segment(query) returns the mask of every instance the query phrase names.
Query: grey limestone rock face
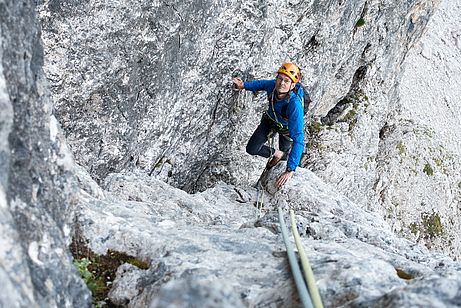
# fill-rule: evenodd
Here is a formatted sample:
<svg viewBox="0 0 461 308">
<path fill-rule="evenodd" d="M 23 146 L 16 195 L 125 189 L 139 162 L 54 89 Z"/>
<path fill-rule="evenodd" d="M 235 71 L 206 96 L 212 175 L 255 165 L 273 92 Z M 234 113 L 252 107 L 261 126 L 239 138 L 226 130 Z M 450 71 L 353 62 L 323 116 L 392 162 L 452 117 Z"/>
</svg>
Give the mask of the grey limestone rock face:
<svg viewBox="0 0 461 308">
<path fill-rule="evenodd" d="M 357 155 L 357 160 L 346 165 L 337 177 L 377 156 L 378 134 L 395 106 L 395 86 L 398 80 L 401 63 L 410 46 L 421 34 L 438 1 L 265 1 L 200 1 L 193 4 L 181 1 L 119 1 L 109 3 L 93 0 L 82 3 L 46 1 L 39 7 L 45 48 L 45 69 L 56 104 L 57 114 L 77 161 L 100 183 L 109 172 L 138 169 L 189 192 L 204 190 L 220 180 L 233 184 L 249 184 L 262 165 L 261 161 L 244 154 L 245 145 L 256 125 L 265 106 L 264 95 L 255 96 L 250 93 L 233 93 L 230 88 L 230 78 L 238 74 L 245 80 L 255 78 L 273 78 L 275 71 L 283 61 L 295 61 L 303 70 L 305 83 L 317 105 L 316 114 L 324 116 L 349 94 L 365 93 L 369 100 L 367 113 L 357 127 L 348 147 L 342 147 L 349 157 Z M 372 186 L 375 173 L 371 170 L 357 174 L 356 185 L 360 187 Z M 323 157 L 320 162 L 313 160 L 309 165 L 316 169 L 329 160 Z M 364 101 L 359 108 L 361 114 L 366 109 Z"/>
<path fill-rule="evenodd" d="M 124 252 L 148 262 L 151 268 L 142 271 L 126 264 L 120 267 L 110 297 L 113 302 L 130 307 L 152 307 L 196 305 L 203 307 L 300 306 L 290 272 L 277 221 L 276 207 L 295 210 L 302 241 L 308 253 L 325 307 L 395 307 L 415 305 L 445 307 L 457 307 L 461 300 L 461 265 L 448 257 L 432 252 L 413 241 L 395 236 L 396 222 L 391 227 L 383 218 L 388 200 L 400 195 L 393 188 L 399 177 L 385 182 L 385 176 L 395 173 L 395 162 L 385 163 L 406 127 L 393 128 L 403 109 L 396 87 L 409 47 L 417 41 L 439 1 L 287 1 L 176 2 L 150 1 L 39 1 L 38 14 L 42 24 L 45 52 L 41 46 L 39 28 L 32 3 L 0 0 L 1 33 L 0 68 L 0 277 L 5 293 L 0 296 L 0 306 L 81 307 L 90 306 L 90 295 L 74 269 L 67 249 L 74 210 L 78 208 L 76 224 L 94 252 L 103 254 L 109 249 Z M 255 208 L 256 190 L 247 185 L 255 181 L 263 161 L 244 155 L 244 146 L 264 107 L 264 97 L 229 89 L 230 76 L 239 75 L 246 79 L 271 77 L 281 61 L 293 60 L 303 68 L 305 82 L 317 104 L 315 118 L 321 123 L 303 163 L 321 176 L 300 167 L 287 186 L 278 191 L 273 185 L 274 177 L 286 167 L 282 163 L 271 173 L 262 211 Z M 75 166 L 58 121 L 78 162 L 86 169 Z M 43 65 L 56 105 L 52 105 Z M 382 186 L 389 189 L 382 194 L 376 194 Z"/>
<path fill-rule="evenodd" d="M 43 0 L 38 10 L 43 29 L 45 52 L 45 70 L 55 102 L 56 114 L 77 161 L 100 185 L 109 173 L 138 170 L 189 192 L 201 191 L 221 181 L 231 184 L 246 185 L 254 183 L 264 161 L 245 154 L 245 145 L 266 106 L 265 95 L 231 91 L 230 78 L 238 75 L 244 79 L 271 78 L 281 62 L 294 60 L 302 69 L 304 82 L 314 101 L 313 122 L 306 120 L 306 148 L 302 163 L 354 201 L 380 213 L 390 221 L 395 231 L 455 256 L 459 256 L 459 204 L 460 196 L 459 151 L 457 134 L 459 118 L 456 103 L 459 69 L 456 60 L 459 56 L 459 1 L 445 1 L 424 35 L 426 26 L 441 1 L 364 1 L 197 1 L 192 3 L 177 1 L 106 1 L 64 2 Z M 427 219 L 439 221 L 443 228 L 428 232 Z M 418 80 L 415 73 L 422 67 L 429 67 Z M 428 114 L 437 115 L 428 123 L 424 122 Z M 434 77 L 433 71 L 440 71 L 440 77 Z M 436 90 L 440 80 L 445 85 Z M 417 43 L 423 34 L 427 39 Z M 440 129 L 442 123 L 451 129 Z M 429 104 L 422 105 L 427 97 Z"/>
<path fill-rule="evenodd" d="M 461 64 L 459 60 L 461 53 L 461 1 L 443 1 L 438 10 L 428 24 L 426 33 L 409 53 L 405 61 L 405 67 L 399 87 L 402 110 L 394 122 L 395 129 L 389 133 L 383 148 L 380 167 L 383 175 L 378 189 L 382 192 L 383 204 L 387 211 L 397 213 L 391 220 L 397 231 L 411 232 L 421 242 L 433 248 L 459 258 L 461 251 L 460 227 L 461 191 L 461 125 L 460 97 L 461 93 Z"/>
<path fill-rule="evenodd" d="M 221 183 L 201 193 L 192 195 L 143 174 L 112 174 L 105 178 L 105 199 L 97 199 L 85 194 L 81 199 L 79 221 L 80 229 L 94 251 L 121 250 L 151 263 L 149 270 L 140 270 L 128 265 L 121 266 L 110 296 L 129 307 L 181 307 L 192 305 L 207 307 L 258 307 L 262 306 L 297 307 L 301 305 L 287 264 L 285 249 L 279 228 L 273 228 L 277 221 L 276 206 L 295 210 L 298 231 L 310 260 L 325 307 L 400 307 L 413 305 L 445 307 L 458 307 L 461 294 L 460 264 L 443 255 L 432 253 L 426 248 L 396 236 L 389 225 L 378 215 L 360 207 L 309 171 L 301 169 L 281 191 L 266 192 L 264 216 L 260 217 L 255 205 L 256 191 L 252 188 L 237 187 Z M 269 176 L 270 183 L 285 166 L 280 165 Z"/>
<path fill-rule="evenodd" d="M 77 202 L 76 195 L 78 188 L 70 173 L 70 168 L 73 163 L 71 153 L 66 147 L 65 141 L 59 134 L 59 126 L 56 120 L 51 114 L 51 99 L 43 72 L 43 51 L 40 40 L 40 28 L 36 17 L 35 8 L 30 2 L 0 1 L 0 109 L 0 277 L 2 288 L 0 299 L 0 307 L 54 307 L 89 306 L 90 295 L 73 266 L 67 247 L 74 208 Z"/>
<path fill-rule="evenodd" d="M 459 259 L 461 245 L 460 235 L 461 162 L 459 137 L 461 116 L 459 110 L 461 76 L 459 40 L 461 8 L 459 1 L 443 1 L 429 22 L 421 40 L 414 42 L 413 47 L 400 59 L 398 85 L 392 96 L 383 96 L 388 102 L 386 118 L 377 117 L 373 111 L 376 107 L 376 95 L 383 95 L 377 83 L 366 80 L 359 83 L 360 92 L 355 91 L 333 112 L 321 119 L 326 125 L 318 125 L 312 144 L 308 166 L 319 175 L 353 200 L 379 213 L 390 222 L 394 231 L 425 244 L 432 249 L 444 252 Z M 330 116 L 338 116 L 338 121 L 330 126 Z M 377 125 L 376 119 L 385 121 Z"/>
</svg>

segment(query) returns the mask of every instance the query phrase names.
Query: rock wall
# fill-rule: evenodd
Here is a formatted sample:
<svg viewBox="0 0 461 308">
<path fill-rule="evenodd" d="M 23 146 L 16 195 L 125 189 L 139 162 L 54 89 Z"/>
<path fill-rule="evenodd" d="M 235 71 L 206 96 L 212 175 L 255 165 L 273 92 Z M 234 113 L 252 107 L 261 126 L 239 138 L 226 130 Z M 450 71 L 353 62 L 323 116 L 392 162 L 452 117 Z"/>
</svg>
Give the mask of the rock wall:
<svg viewBox="0 0 461 308">
<path fill-rule="evenodd" d="M 387 117 L 377 117 L 373 110 L 376 105 L 375 95 L 381 93 L 377 83 L 369 84 L 367 80 L 360 83 L 359 91 L 353 91 L 338 108 L 333 108 L 321 121 L 323 125 L 316 126 L 315 138 L 312 143 L 311 159 L 307 165 L 324 179 L 331 183 L 350 198 L 378 212 L 392 224 L 394 231 L 425 244 L 433 249 L 445 252 L 456 258 L 460 256 L 460 243 L 461 155 L 458 139 L 460 130 L 459 98 L 460 94 L 459 33 L 459 18 L 461 11 L 459 1 L 444 1 L 427 26 L 427 30 L 420 41 L 415 43 L 412 49 L 403 55 L 396 71 L 401 77 L 396 76 L 397 86 L 392 93 L 377 101 L 388 101 L 388 105 L 383 107 L 387 112 Z M 330 117 L 337 117 L 337 123 L 330 122 Z M 377 126 L 377 119 L 384 121 Z"/>
<path fill-rule="evenodd" d="M 222 180 L 230 184 L 252 184 L 265 161 L 245 154 L 245 145 L 265 107 L 265 95 L 231 92 L 230 77 L 238 75 L 245 79 L 271 78 L 282 61 L 294 61 L 303 68 L 303 80 L 315 101 L 314 122 L 305 121 L 310 133 L 302 165 L 310 169 L 354 201 L 378 212 L 390 221 L 395 231 L 455 256 L 459 256 L 459 213 L 460 187 L 458 133 L 459 112 L 456 107 L 459 67 L 456 61 L 459 48 L 458 22 L 459 2 L 444 3 L 422 42 L 417 43 L 440 1 L 320 1 L 226 1 L 202 1 L 193 3 L 153 1 L 94 1 L 76 2 L 43 1 L 38 10 L 44 31 L 45 69 L 55 101 L 56 114 L 77 161 L 100 183 L 111 172 L 139 170 L 189 192 L 201 191 Z M 441 80 L 447 87 L 436 87 Z M 424 81 L 417 76 L 432 76 Z"/>
<path fill-rule="evenodd" d="M 399 87 L 401 110 L 392 123 L 386 142 L 382 143 L 379 168 L 381 176 L 377 189 L 381 197 L 381 201 L 396 231 L 412 235 L 428 246 L 459 258 L 461 254 L 461 145 L 459 141 L 461 137 L 461 113 L 460 109 L 461 85 L 461 64 L 459 60 L 461 55 L 461 1 L 443 1 L 440 7 L 428 24 L 426 33 L 408 54 L 404 63 L 405 67 Z"/>
<path fill-rule="evenodd" d="M 307 248 L 325 306 L 371 307 L 432 306 L 456 307 L 461 297 L 460 264 L 395 235 L 398 212 L 391 213 L 392 228 L 380 217 L 402 186 L 395 170 L 403 169 L 387 157 L 406 156 L 419 134 L 400 143 L 402 137 L 428 128 L 418 121 L 415 131 L 398 122 L 415 107 L 399 102 L 397 83 L 408 49 L 420 36 L 437 2 L 425 1 L 385 4 L 375 1 L 349 2 L 222 2 L 176 3 L 43 1 L 38 9 L 45 30 L 46 70 L 56 102 L 56 112 L 77 158 L 105 190 L 74 163 L 55 117 L 42 67 L 44 57 L 33 5 L 4 0 L 0 2 L 1 29 L 0 76 L 0 278 L 5 292 L 0 297 L 0 306 L 83 307 L 90 305 L 89 294 L 74 270 L 67 248 L 74 212 L 78 202 L 78 228 L 95 252 L 103 254 L 109 249 L 125 252 L 149 262 L 150 268 L 144 271 L 128 264 L 121 265 L 109 299 L 124 306 L 180 306 L 189 305 L 233 307 L 238 306 L 299 306 L 278 228 L 275 206 L 295 209 L 303 243 Z M 243 184 L 253 181 L 263 161 L 241 154 L 263 107 L 264 96 L 230 92 L 229 77 L 238 74 L 246 78 L 271 76 L 280 62 L 289 59 L 300 62 L 317 106 L 317 123 L 311 126 L 314 137 L 303 162 L 332 184 L 301 168 L 283 190 L 276 192 L 270 185 L 263 213 L 254 208 L 256 190 Z M 430 211 L 408 226 L 410 231 L 437 235 L 446 228 L 443 213 Z M 193 192 L 215 184 L 214 188 L 192 195 L 171 186 L 156 177 Z M 428 160 L 424 146 L 414 151 Z M 272 179 L 285 167 L 282 163 L 271 175 Z M 423 174 L 430 176 L 430 169 L 423 166 Z M 459 151 L 455 146 L 445 146 L 449 151 Z M 432 168 L 432 177 L 442 169 Z M 381 175 L 392 175 L 386 183 Z M 441 164 L 447 170 L 447 158 Z"/>
<path fill-rule="evenodd" d="M 379 132 L 396 103 L 395 89 L 402 61 L 410 46 L 420 35 L 439 1 L 317 1 L 200 1 L 195 3 L 152 1 L 95 1 L 71 2 L 44 1 L 39 10 L 44 31 L 45 55 L 45 68 L 56 103 L 57 114 L 76 159 L 100 183 L 109 172 L 138 169 L 188 191 L 202 190 L 221 180 L 231 183 L 251 183 L 263 162 L 244 153 L 245 144 L 254 129 L 265 106 L 264 95 L 254 96 L 250 93 L 232 93 L 229 82 L 232 75 L 241 75 L 244 79 L 271 78 L 281 62 L 289 60 L 299 63 L 304 73 L 304 81 L 317 105 L 317 115 L 324 116 L 337 105 L 344 110 L 345 99 L 351 97 L 368 97 L 356 106 L 356 114 L 351 121 L 358 123 L 350 134 L 336 134 L 336 139 L 341 138 L 344 159 L 335 159 L 328 153 L 320 159 L 311 158 L 306 164 L 315 170 L 330 168 L 329 181 L 335 183 L 346 177 L 344 184 L 359 190 L 351 197 L 365 203 L 375 180 L 374 162 L 378 150 Z M 336 123 L 339 115 L 329 115 L 329 122 Z M 361 169 L 369 161 L 373 166 L 366 170 Z M 345 176 L 357 169 L 353 177 Z"/>
<path fill-rule="evenodd" d="M 52 107 L 50 95 L 43 72 L 43 50 L 40 39 L 40 29 L 35 12 L 35 6 L 30 3 L 6 0 L 0 2 L 0 110 L 0 279 L 2 283 L 1 307 L 89 307 L 89 293 L 73 267 L 67 247 L 76 199 L 77 185 L 69 171 L 72 164 L 72 157 L 63 140 L 58 134 L 59 126 L 51 111 Z"/>
<path fill-rule="evenodd" d="M 149 263 L 151 268 L 143 270 L 128 264 L 120 266 L 108 298 L 114 303 L 130 307 L 184 307 L 189 306 L 212 307 L 302 307 L 292 279 L 278 222 L 277 205 L 284 210 L 286 220 L 289 207 L 294 210 L 302 243 L 310 260 L 320 294 L 325 307 L 458 307 L 461 296 L 461 265 L 444 255 L 429 252 L 427 248 L 396 236 L 383 218 L 376 214 L 361 208 L 308 170 L 302 169 L 283 190 L 277 192 L 270 184 L 263 200 L 265 205 L 261 212 L 254 206 L 257 194 L 255 189 L 219 183 L 214 188 L 192 195 L 144 174 L 111 174 L 105 179 L 105 198 L 95 198 L 85 193 L 81 199 L 81 214 L 78 221 L 81 231 L 94 251 L 104 255 L 108 250 L 124 251 Z M 281 164 L 270 175 L 271 182 L 286 166 Z"/>
</svg>

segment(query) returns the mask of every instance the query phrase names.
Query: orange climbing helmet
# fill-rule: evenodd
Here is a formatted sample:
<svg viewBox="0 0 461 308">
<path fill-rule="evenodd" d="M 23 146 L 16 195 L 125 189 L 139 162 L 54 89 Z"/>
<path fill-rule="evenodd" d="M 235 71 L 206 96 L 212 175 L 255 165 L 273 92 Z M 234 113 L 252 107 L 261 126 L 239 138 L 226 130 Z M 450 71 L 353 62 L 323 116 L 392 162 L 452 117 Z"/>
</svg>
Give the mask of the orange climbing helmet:
<svg viewBox="0 0 461 308">
<path fill-rule="evenodd" d="M 300 70 L 297 65 L 296 65 L 292 63 L 285 63 L 281 65 L 282 66 L 278 69 L 277 73 L 279 73 L 283 74 L 287 76 L 295 83 L 297 83 L 299 80 L 301 76 L 301 74 Z"/>
</svg>

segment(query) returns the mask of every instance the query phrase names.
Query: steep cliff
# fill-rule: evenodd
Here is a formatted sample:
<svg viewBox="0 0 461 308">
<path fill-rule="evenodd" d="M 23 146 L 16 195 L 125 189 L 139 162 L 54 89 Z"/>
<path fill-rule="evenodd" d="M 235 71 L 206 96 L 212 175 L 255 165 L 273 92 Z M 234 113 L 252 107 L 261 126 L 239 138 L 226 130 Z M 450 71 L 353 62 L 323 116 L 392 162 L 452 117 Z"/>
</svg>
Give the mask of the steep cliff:
<svg viewBox="0 0 461 308">
<path fill-rule="evenodd" d="M 192 304 L 207 307 L 299 306 L 277 223 L 276 207 L 295 209 L 303 244 L 307 249 L 325 306 L 381 307 L 424 306 L 456 307 L 461 299 L 461 266 L 456 262 L 415 243 L 417 239 L 434 249 L 442 249 L 441 242 L 450 240 L 445 251 L 458 256 L 457 219 L 456 209 L 459 204 L 459 146 L 448 143 L 453 136 L 438 123 L 456 118 L 456 91 L 446 95 L 447 110 L 437 121 L 421 122 L 424 99 L 413 94 L 408 72 L 417 71 L 418 49 L 426 59 L 429 52 L 420 46 L 413 55 L 408 51 L 419 40 L 439 1 L 294 1 L 202 1 L 194 2 L 134 1 L 40 1 L 37 9 L 43 30 L 41 34 L 32 4 L 0 0 L 1 33 L 0 68 L 0 276 L 5 293 L 0 296 L 0 306 L 89 306 L 90 297 L 71 262 L 68 250 L 72 225 L 75 239 L 83 241 L 95 254 L 127 253 L 148 265 L 146 270 L 130 264 L 120 265 L 108 296 L 113 303 L 125 306 L 182 306 Z M 251 187 L 265 161 L 244 154 L 245 143 L 255 127 L 265 105 L 265 96 L 230 91 L 229 78 L 238 75 L 245 79 L 271 78 L 281 61 L 293 60 L 303 68 L 304 81 L 316 104 L 314 121 L 309 123 L 311 135 L 302 163 L 316 173 L 301 168 L 282 191 L 269 186 L 262 213 L 255 208 L 256 191 Z M 448 62 L 451 54 L 432 52 L 449 65 L 437 81 L 458 70 L 458 61 Z M 457 29 L 441 47 L 459 48 Z M 459 3 L 444 3 L 444 10 L 459 10 Z M 456 20 L 456 13 L 435 18 Z M 285 167 L 282 163 L 271 175 L 272 179 Z M 400 238 L 394 233 L 401 232 L 411 240 Z M 83 168 L 75 165 L 73 155 Z M 61 136 L 60 123 L 66 136 Z"/>
<path fill-rule="evenodd" d="M 75 180 L 69 171 L 73 162 L 65 141 L 58 136 L 58 125 L 56 120 L 51 114 L 52 105 L 50 95 L 42 68 L 43 62 L 43 50 L 40 39 L 40 32 L 34 6 L 30 2 L 0 1 L 0 39 L 1 43 L 0 52 L 0 276 L 2 290 L 0 301 L 0 307 L 40 307 L 89 306 L 90 295 L 72 264 L 72 260 L 67 248 L 78 187 Z"/>
<path fill-rule="evenodd" d="M 332 181 L 338 180 L 352 169 L 358 169 L 354 177 L 346 180 L 355 182 L 357 201 L 365 202 L 376 177 L 375 169 L 363 170 L 364 163 L 375 160 L 378 149 L 379 133 L 396 104 L 395 88 L 400 72 L 400 66 L 408 49 L 421 34 L 438 1 L 283 1 L 199 1 L 192 4 L 181 1 L 124 1 L 108 2 L 95 0 L 82 3 L 45 1 L 40 10 L 46 54 L 46 70 L 56 102 L 57 115 L 77 160 L 96 180 L 101 181 L 112 171 L 140 169 L 189 192 L 202 190 L 221 180 L 231 183 L 247 183 L 252 181 L 261 162 L 244 154 L 244 147 L 264 108 L 264 96 L 255 97 L 249 93 L 233 94 L 228 83 L 233 75 L 241 75 L 244 79 L 271 78 L 282 61 L 291 60 L 303 67 L 304 81 L 318 105 L 317 115 L 325 115 L 336 105 L 343 109 L 353 103 L 343 104 L 351 96 L 363 99 L 356 104 L 357 112 L 351 121 L 357 122 L 349 136 L 336 138 L 349 138 L 350 147 L 342 147 L 346 156 L 355 158 L 343 166 L 329 164 L 337 173 Z M 322 157 L 321 161 L 312 161 L 310 165 L 328 164 L 330 159 Z M 330 123 L 337 122 L 339 114 L 330 114 Z"/>
<path fill-rule="evenodd" d="M 417 124 L 419 115 L 408 111 L 420 109 L 435 115 L 432 122 L 457 123 L 456 106 L 443 110 L 430 104 L 425 110 L 418 103 L 406 108 L 406 98 L 401 99 L 399 83 L 406 65 L 420 67 L 421 61 L 407 60 L 409 50 L 421 36 L 439 1 L 286 1 L 246 1 L 202 1 L 191 4 L 182 2 L 103 2 L 95 0 L 83 3 L 44 1 L 39 10 L 43 26 L 46 58 L 45 67 L 55 101 L 56 114 L 77 161 L 101 184 L 110 172 L 139 170 L 189 192 L 201 191 L 221 180 L 231 184 L 248 184 L 254 181 L 264 161 L 245 154 L 245 145 L 265 107 L 265 96 L 232 92 L 229 83 L 231 77 L 237 75 L 244 79 L 271 78 L 280 63 L 288 60 L 296 62 L 303 70 L 303 80 L 315 103 L 313 123 L 306 121 L 311 134 L 301 163 L 354 201 L 378 212 L 390 221 L 395 231 L 411 238 L 418 238 L 429 246 L 459 257 L 459 201 L 460 197 L 459 150 L 449 145 L 458 143 L 439 135 L 440 130 Z M 447 24 L 446 34 L 428 34 L 431 42 L 437 37 L 447 37 L 440 49 L 457 50 L 456 13 L 451 17 L 434 20 L 430 29 Z M 421 84 L 405 75 L 414 93 L 434 93 L 434 82 Z M 459 12 L 459 2 L 451 2 L 443 11 Z M 414 68 L 408 68 L 409 74 L 415 79 Z M 427 231 L 435 222 L 437 231 Z"/>
<path fill-rule="evenodd" d="M 382 197 L 382 202 L 396 231 L 411 232 L 421 242 L 434 249 L 438 249 L 458 258 L 461 256 L 461 148 L 461 111 L 460 107 L 461 83 L 461 1 L 443 1 L 439 9 L 430 21 L 425 34 L 409 53 L 404 63 L 405 67 L 399 87 L 400 93 L 401 112 L 392 123 L 386 142 L 383 142 L 380 169 L 381 177 L 378 189 Z"/>
<path fill-rule="evenodd" d="M 373 95 L 381 95 L 388 90 L 377 83 L 366 83 L 344 101 L 341 108 L 331 110 L 329 115 L 322 118 L 322 123 L 331 124 L 330 117 L 339 114 L 339 122 L 327 126 L 318 125 L 313 144 L 315 155 L 308 165 L 318 175 L 352 199 L 378 212 L 392 224 L 394 231 L 425 244 L 429 247 L 459 258 L 461 243 L 459 235 L 461 188 L 461 159 L 458 139 L 460 130 L 459 95 L 460 84 L 459 41 L 461 5 L 459 1 L 444 1 L 441 7 L 433 16 L 421 41 L 401 59 L 395 72 L 398 85 L 389 95 L 384 95 L 378 100 L 373 99 Z M 387 113 L 385 117 L 375 117 L 376 102 L 386 102 L 379 110 Z"/>
</svg>

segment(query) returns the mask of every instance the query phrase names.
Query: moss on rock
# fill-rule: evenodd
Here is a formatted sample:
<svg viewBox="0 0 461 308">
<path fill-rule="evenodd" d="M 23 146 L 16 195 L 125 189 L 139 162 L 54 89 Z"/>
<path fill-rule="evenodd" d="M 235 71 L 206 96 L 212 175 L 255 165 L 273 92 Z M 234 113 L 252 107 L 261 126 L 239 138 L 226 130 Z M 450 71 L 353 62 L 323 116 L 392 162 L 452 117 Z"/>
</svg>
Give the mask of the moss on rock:
<svg viewBox="0 0 461 308">
<path fill-rule="evenodd" d="M 432 167 L 429 163 L 426 163 L 423 169 L 423 172 L 427 174 L 428 176 L 432 176 L 434 173 L 434 171 Z"/>
<path fill-rule="evenodd" d="M 424 229 L 424 232 L 426 237 L 431 239 L 440 236 L 444 234 L 444 228 L 439 215 L 437 215 L 439 214 L 434 212 L 430 214 L 428 213 L 424 213 L 421 215 L 422 221 L 422 225 Z"/>
<path fill-rule="evenodd" d="M 81 237 L 75 236 L 71 245 L 70 249 L 74 259 L 74 264 L 77 268 L 82 278 L 91 292 L 93 297 L 93 303 L 97 303 L 104 300 L 110 307 L 111 303 L 107 296 L 110 290 L 112 283 L 116 277 L 116 272 L 119 266 L 125 263 L 131 264 L 141 269 L 149 269 L 149 264 L 144 261 L 125 253 L 111 250 L 107 251 L 106 255 L 98 255 L 92 251 Z"/>
</svg>

